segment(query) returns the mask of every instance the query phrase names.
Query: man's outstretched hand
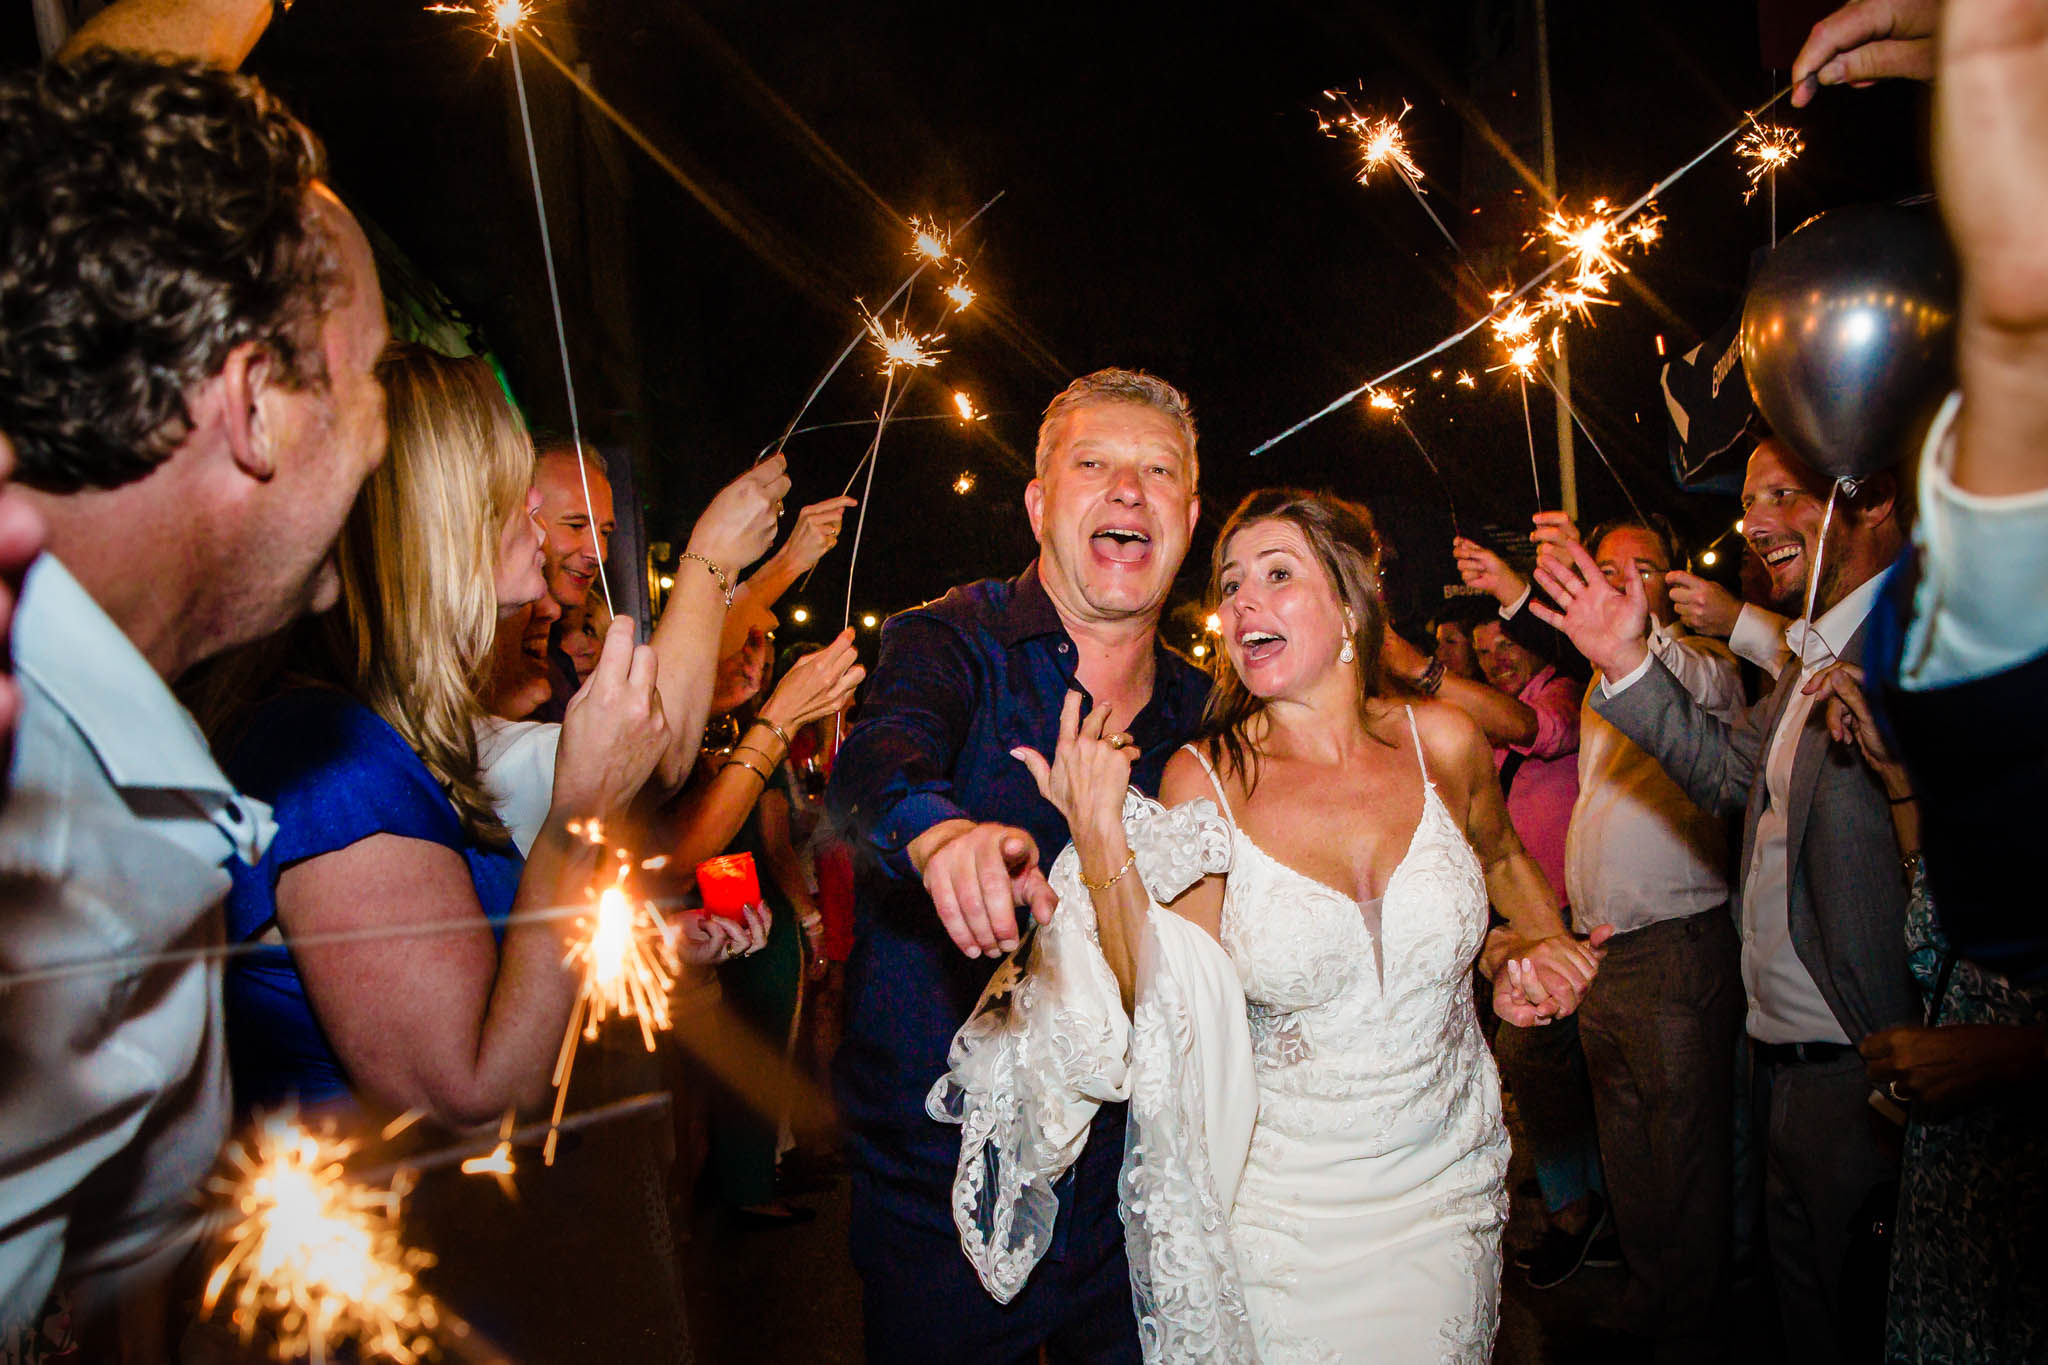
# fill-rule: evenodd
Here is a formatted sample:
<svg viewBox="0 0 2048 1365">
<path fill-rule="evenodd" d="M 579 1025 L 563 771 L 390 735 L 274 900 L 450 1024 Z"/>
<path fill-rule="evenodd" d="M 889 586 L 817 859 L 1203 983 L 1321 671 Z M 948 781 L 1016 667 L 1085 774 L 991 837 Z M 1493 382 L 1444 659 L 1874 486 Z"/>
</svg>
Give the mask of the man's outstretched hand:
<svg viewBox="0 0 2048 1365">
<path fill-rule="evenodd" d="M 1028 832 L 1012 826 L 952 819 L 933 827 L 911 843 L 908 852 L 923 879 L 943 927 L 956 946 L 970 958 L 1013 951 L 1021 940 L 1015 910 L 1026 905 L 1040 924 L 1049 922 L 1058 901 L 1039 866 L 1039 850 Z"/>
</svg>

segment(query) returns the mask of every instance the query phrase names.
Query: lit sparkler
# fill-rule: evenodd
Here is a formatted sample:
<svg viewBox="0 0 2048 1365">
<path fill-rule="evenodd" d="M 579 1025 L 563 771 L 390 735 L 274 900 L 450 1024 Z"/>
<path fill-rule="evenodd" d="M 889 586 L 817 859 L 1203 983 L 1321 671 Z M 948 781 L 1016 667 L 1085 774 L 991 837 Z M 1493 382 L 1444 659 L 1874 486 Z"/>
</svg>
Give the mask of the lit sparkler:
<svg viewBox="0 0 2048 1365">
<path fill-rule="evenodd" d="M 963 390 L 956 390 L 953 395 L 953 403 L 962 421 L 972 422 L 984 420 L 986 415 L 975 408 L 972 397 Z"/>
<path fill-rule="evenodd" d="M 1338 91 L 1325 91 L 1325 97 L 1344 106 L 1344 113 L 1334 120 L 1325 116 L 1318 116 L 1318 130 L 1331 137 L 1351 136 L 1357 143 L 1361 160 L 1356 178 L 1359 184 L 1369 184 L 1374 171 L 1390 169 L 1418 191 L 1423 172 L 1410 155 L 1400 123 L 1412 107 L 1404 101 L 1401 113 L 1391 118 L 1368 116 L 1351 107 L 1348 100 Z"/>
<path fill-rule="evenodd" d="M 1798 157 L 1804 150 L 1803 141 L 1795 129 L 1779 125 L 1755 123 L 1737 144 L 1736 154 L 1752 162 L 1746 169 L 1750 186 L 1744 195 L 1744 202 L 1749 203 L 1768 176 Z"/>
<path fill-rule="evenodd" d="M 1542 233 L 1562 249 L 1573 264 L 1572 286 L 1603 294 L 1608 279 L 1627 270 L 1618 257 L 1628 248 L 1648 248 L 1660 236 L 1663 217 L 1648 206 L 1629 219 L 1610 211 L 1607 199 L 1594 199 L 1587 214 L 1575 215 L 1567 211 L 1562 201 L 1544 218 Z"/>
<path fill-rule="evenodd" d="M 435 1261 L 431 1254 L 405 1245 L 399 1234 L 399 1213 L 406 1188 L 397 1181 L 390 1190 L 372 1189 L 346 1179 L 341 1165 L 356 1145 L 307 1132 L 289 1112 L 264 1117 L 250 1143 L 232 1142 L 225 1153 L 234 1173 L 209 1179 L 208 1188 L 233 1200 L 238 1218 L 228 1231 L 229 1248 L 206 1282 L 202 1306 L 209 1314 L 225 1297 L 242 1342 L 248 1343 L 263 1322 L 279 1359 L 307 1356 L 323 1362 L 331 1346 L 352 1338 L 363 1352 L 409 1365 L 434 1355 L 438 1308 L 419 1288 L 418 1273 Z"/>
<path fill-rule="evenodd" d="M 669 996 L 681 967 L 680 957 L 652 903 L 631 896 L 623 883 L 635 863 L 624 850 L 615 850 L 619 868 L 613 883 L 598 890 L 592 914 L 577 919 L 580 934 L 565 958 L 565 966 L 581 970 L 581 984 L 552 1077 L 557 1092 L 551 1125 L 559 1124 L 565 1105 L 579 1037 L 592 1042 L 612 1015 L 636 1020 L 647 1051 L 656 1050 L 656 1034 L 672 1028 Z M 595 844 L 603 839 L 595 821 L 570 828 Z M 558 1131 L 552 1127 L 543 1150 L 544 1163 L 552 1165 Z"/>
<path fill-rule="evenodd" d="M 909 256 L 931 262 L 944 261 L 951 253 L 951 233 L 938 228 L 935 220 L 914 216 L 909 221 L 912 243 Z"/>
<path fill-rule="evenodd" d="M 957 312 L 966 310 L 979 297 L 963 276 L 957 278 L 942 291 L 951 304 L 951 311 Z"/>
<path fill-rule="evenodd" d="M 862 308 L 864 324 L 868 338 L 884 358 L 883 375 L 893 375 L 898 368 L 928 368 L 936 365 L 945 351 L 935 345 L 944 339 L 944 333 L 915 334 L 903 322 L 887 323 Z"/>
<path fill-rule="evenodd" d="M 469 4 L 435 3 L 425 7 L 429 13 L 459 15 L 476 19 L 479 23 L 478 31 L 493 39 L 492 53 L 501 44 L 511 41 L 514 36 L 532 17 L 532 7 L 524 0 L 475 0 Z"/>
<path fill-rule="evenodd" d="M 1455 383 L 1459 386 L 1469 389 L 1476 388 L 1476 381 L 1473 375 L 1468 371 L 1461 370 L 1456 377 Z"/>
<path fill-rule="evenodd" d="M 972 493 L 977 483 L 976 476 L 970 471 L 964 471 L 953 481 L 952 488 L 955 493 L 962 496 Z"/>
<path fill-rule="evenodd" d="M 1412 396 L 1412 390 L 1378 389 L 1372 392 L 1368 400 L 1370 408 L 1397 416 L 1401 414 L 1408 398 Z"/>
</svg>

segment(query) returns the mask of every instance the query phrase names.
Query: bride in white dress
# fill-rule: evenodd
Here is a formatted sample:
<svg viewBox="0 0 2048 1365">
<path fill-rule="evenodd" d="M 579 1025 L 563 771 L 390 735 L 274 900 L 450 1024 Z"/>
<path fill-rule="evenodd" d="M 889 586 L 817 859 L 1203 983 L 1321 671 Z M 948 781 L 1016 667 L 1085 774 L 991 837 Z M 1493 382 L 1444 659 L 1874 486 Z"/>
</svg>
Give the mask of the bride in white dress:
<svg viewBox="0 0 2048 1365">
<path fill-rule="evenodd" d="M 1328 497 L 1275 490 L 1250 495 L 1222 531 L 1212 579 L 1230 671 L 1220 678 L 1206 735 L 1168 764 L 1159 805 L 1128 791 L 1129 755 L 1112 719 L 1070 695 L 1054 760 L 1018 751 L 1073 833 L 1051 876 L 1060 911 L 996 978 L 958 1038 L 929 1108 L 964 1129 L 954 1206 L 964 1248 L 991 1292 L 1007 1300 L 1047 1248 L 1057 1207 L 1051 1184 L 1077 1155 L 1099 1102 L 1131 1101 L 1122 1201 L 1147 1361 L 1239 1361 L 1271 1365 L 1489 1360 L 1497 1318 L 1507 1145 L 1496 1072 L 1477 1024 L 1470 974 L 1476 960 L 1503 1018 L 1532 1025 L 1571 1011 L 1599 965 L 1598 943 L 1569 936 L 1548 885 L 1513 834 L 1482 733 L 1453 707 L 1382 694 L 1377 544 L 1366 509 Z M 1489 899 L 1508 923 L 1488 934 Z"/>
</svg>

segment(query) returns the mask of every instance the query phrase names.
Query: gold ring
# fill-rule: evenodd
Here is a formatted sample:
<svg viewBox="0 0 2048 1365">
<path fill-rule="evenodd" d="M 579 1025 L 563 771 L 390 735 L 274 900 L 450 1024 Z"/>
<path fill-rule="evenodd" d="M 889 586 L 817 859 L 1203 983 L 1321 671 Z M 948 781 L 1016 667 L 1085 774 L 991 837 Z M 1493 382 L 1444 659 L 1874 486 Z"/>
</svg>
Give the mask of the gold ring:
<svg viewBox="0 0 2048 1365">
<path fill-rule="evenodd" d="M 1886 1092 L 1893 1101 L 1902 1105 L 1910 1105 L 1912 1102 L 1910 1098 L 1899 1091 L 1896 1080 L 1886 1082 Z"/>
<path fill-rule="evenodd" d="M 1121 750 L 1132 742 L 1128 734 L 1118 733 L 1108 737 L 1108 742 L 1113 749 Z"/>
</svg>

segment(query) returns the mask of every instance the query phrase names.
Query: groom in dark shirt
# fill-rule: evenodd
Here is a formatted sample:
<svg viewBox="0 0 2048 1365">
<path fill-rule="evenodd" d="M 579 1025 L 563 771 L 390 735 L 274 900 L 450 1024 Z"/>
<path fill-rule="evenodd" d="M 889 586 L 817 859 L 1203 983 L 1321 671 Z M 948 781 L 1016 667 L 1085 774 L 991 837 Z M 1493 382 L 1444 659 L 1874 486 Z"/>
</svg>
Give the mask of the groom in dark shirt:
<svg viewBox="0 0 2048 1365">
<path fill-rule="evenodd" d="M 1140 1356 L 1115 1191 L 1124 1147 L 1124 1105 L 1103 1106 L 1082 1156 L 1058 1187 L 1059 1215 L 1048 1251 L 1022 1291 L 1005 1306 L 984 1291 L 961 1249 L 950 1200 L 960 1129 L 928 1117 L 924 1099 L 945 1070 L 948 1045 L 1030 913 L 1044 920 L 1055 904 L 1043 871 L 1068 840 L 1067 826 L 1010 752 L 1023 745 L 1051 755 L 1067 691 L 1112 708 L 1112 722 L 1138 749 L 1132 782 L 1155 796 L 1169 754 L 1195 732 L 1208 691 L 1207 677 L 1157 642 L 1157 621 L 1198 519 L 1196 433 L 1186 398 L 1155 376 L 1112 368 L 1078 379 L 1047 406 L 1025 503 L 1041 554 L 1017 579 L 976 582 L 889 621 L 859 715 L 835 767 L 830 801 L 862 852 L 855 949 L 847 968 L 848 1020 L 835 1071 L 853 1165 L 852 1254 L 863 1281 L 868 1360 L 998 1365 L 1035 1360 L 1042 1345 L 1055 1362 L 1138 1362 Z"/>
</svg>

